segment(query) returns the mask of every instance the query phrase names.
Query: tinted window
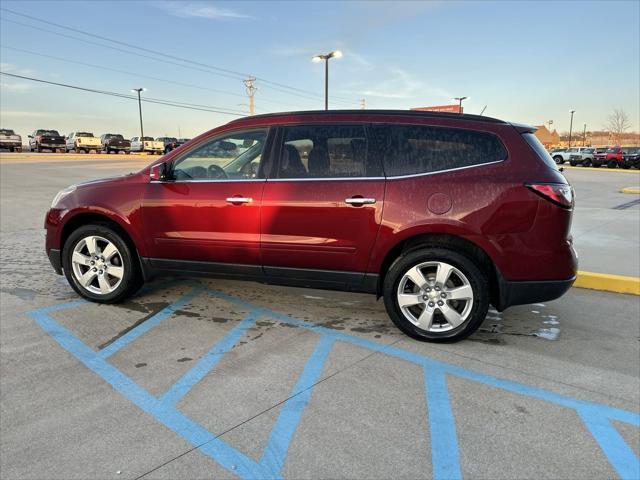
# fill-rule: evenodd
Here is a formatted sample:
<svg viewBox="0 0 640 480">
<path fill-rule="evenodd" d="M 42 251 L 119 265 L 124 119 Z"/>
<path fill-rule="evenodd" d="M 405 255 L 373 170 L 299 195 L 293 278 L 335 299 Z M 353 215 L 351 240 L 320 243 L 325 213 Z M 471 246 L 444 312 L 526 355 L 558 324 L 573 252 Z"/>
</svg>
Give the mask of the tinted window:
<svg viewBox="0 0 640 480">
<path fill-rule="evenodd" d="M 536 153 L 541 160 L 543 160 L 546 165 L 558 171 L 558 166 L 548 152 L 545 150 L 543 145 L 533 133 L 523 133 L 522 136 Z"/>
<path fill-rule="evenodd" d="M 267 129 L 262 129 L 242 132 L 236 132 L 218 137 L 208 141 L 177 159 L 173 166 L 173 175 L 176 180 L 213 180 L 236 179 L 249 179 L 263 177 L 259 169 L 261 157 L 267 137 Z"/>
<path fill-rule="evenodd" d="M 370 165 L 367 156 L 367 141 L 364 126 L 336 125 L 304 125 L 306 126 L 283 127 L 283 143 L 281 148 L 278 169 L 278 178 L 341 178 L 382 176 L 380 169 Z"/>
<path fill-rule="evenodd" d="M 5 135 L 14 135 L 14 131 L 13 130 L 5 129 L 0 129 L 0 134 Z"/>
<path fill-rule="evenodd" d="M 79 132 L 75 135 L 78 137 L 93 137 L 93 134 L 88 132 Z"/>
<path fill-rule="evenodd" d="M 469 130 L 423 126 L 376 126 L 372 128 L 374 145 L 372 148 L 381 153 L 386 176 L 396 176 L 418 174 L 472 166 L 498 161 L 506 159 L 507 153 L 500 140 L 493 135 Z"/>
</svg>

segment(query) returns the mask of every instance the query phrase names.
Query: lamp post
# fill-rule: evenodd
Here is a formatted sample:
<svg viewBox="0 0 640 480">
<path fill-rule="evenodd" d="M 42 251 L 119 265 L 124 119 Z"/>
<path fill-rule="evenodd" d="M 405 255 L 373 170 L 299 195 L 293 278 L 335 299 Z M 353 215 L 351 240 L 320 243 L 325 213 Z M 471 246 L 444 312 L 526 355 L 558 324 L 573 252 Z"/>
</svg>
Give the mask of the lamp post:
<svg viewBox="0 0 640 480">
<path fill-rule="evenodd" d="M 569 137 L 568 147 L 570 148 L 571 147 L 572 131 L 573 115 L 574 117 L 575 110 L 571 109 L 569 113 L 571 114 L 570 124 Z"/>
<path fill-rule="evenodd" d="M 462 105 L 462 101 L 469 98 L 470 97 L 464 96 L 462 97 L 456 97 L 453 99 L 459 102 L 459 113 L 462 114 L 463 112 Z"/>
<path fill-rule="evenodd" d="M 313 63 L 318 63 L 324 60 L 325 64 L 325 110 L 328 110 L 328 70 L 329 60 L 332 58 L 338 58 L 342 57 L 342 51 L 337 50 L 323 55 L 324 54 L 315 55 L 312 59 Z"/>
<path fill-rule="evenodd" d="M 584 123 L 583 126 L 583 147 L 585 146 L 586 142 L 586 123 Z"/>
<path fill-rule="evenodd" d="M 146 91 L 146 89 L 144 88 L 135 88 L 130 91 L 135 92 L 137 92 L 138 97 L 139 109 L 140 128 L 141 134 L 141 141 L 144 136 L 143 127 L 142 111 L 141 106 L 141 92 Z"/>
</svg>

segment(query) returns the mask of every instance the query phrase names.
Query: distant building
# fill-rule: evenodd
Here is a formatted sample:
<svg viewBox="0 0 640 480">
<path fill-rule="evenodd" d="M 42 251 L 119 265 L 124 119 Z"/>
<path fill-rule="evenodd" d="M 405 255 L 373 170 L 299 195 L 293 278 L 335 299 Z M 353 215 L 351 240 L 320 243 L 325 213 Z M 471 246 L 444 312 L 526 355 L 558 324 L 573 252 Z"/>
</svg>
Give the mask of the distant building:
<svg viewBox="0 0 640 480">
<path fill-rule="evenodd" d="M 536 130 L 535 135 L 542 144 L 547 148 L 560 143 L 560 137 L 556 131 L 557 130 L 549 131 L 544 125 L 535 126 Z"/>
<path fill-rule="evenodd" d="M 462 113 L 463 109 L 461 109 L 459 105 L 442 105 L 438 106 L 416 107 L 412 108 L 409 110 L 424 111 L 446 112 L 453 113 Z"/>
</svg>

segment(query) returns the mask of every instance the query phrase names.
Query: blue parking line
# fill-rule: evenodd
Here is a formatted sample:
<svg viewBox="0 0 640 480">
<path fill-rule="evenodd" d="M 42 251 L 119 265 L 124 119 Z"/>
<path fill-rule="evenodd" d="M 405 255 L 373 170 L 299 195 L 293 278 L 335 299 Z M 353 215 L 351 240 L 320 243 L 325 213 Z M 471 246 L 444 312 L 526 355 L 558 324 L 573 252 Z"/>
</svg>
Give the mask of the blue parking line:
<svg viewBox="0 0 640 480">
<path fill-rule="evenodd" d="M 461 478 L 461 472 L 455 420 L 451 407 L 446 382 L 446 375 L 453 375 L 514 393 L 547 401 L 576 411 L 610 463 L 623 480 L 639 477 L 640 460 L 610 421 L 615 420 L 640 427 L 640 414 L 596 403 L 583 401 L 531 386 L 483 374 L 391 346 L 356 337 L 254 305 L 236 297 L 195 284 L 194 288 L 157 314 L 100 352 L 95 352 L 53 319 L 49 313 L 86 304 L 83 300 L 42 308 L 29 313 L 35 321 L 62 346 L 136 405 L 198 448 L 229 471 L 243 478 L 278 478 L 286 460 L 288 449 L 334 342 L 341 341 L 423 366 L 431 439 L 433 475 L 437 479 Z M 216 366 L 222 356 L 235 344 L 242 334 L 261 315 L 266 315 L 285 323 L 314 331 L 320 335 L 319 343 L 308 361 L 274 425 L 260 462 L 256 462 L 212 434 L 177 410 L 174 404 Z M 172 313 L 186 304 L 203 291 L 248 310 L 250 314 L 227 334 L 191 369 L 159 399 L 155 398 L 105 360 L 113 353 L 157 325 Z"/>
<path fill-rule="evenodd" d="M 97 353 L 100 357 L 106 359 L 123 347 L 139 337 L 157 325 L 163 320 L 185 305 L 204 291 L 202 286 L 197 285 L 175 302 L 167 306 L 155 315 L 139 325 Z"/>
<path fill-rule="evenodd" d="M 640 461 L 621 435 L 611 424 L 609 420 L 603 417 L 600 412 L 592 407 L 583 407 L 576 410 L 577 412 L 594 438 L 595 438 L 603 452 L 622 480 L 636 480 L 640 478 Z"/>
<path fill-rule="evenodd" d="M 174 405 L 182 398 L 206 375 L 211 371 L 220 360 L 236 343 L 248 329 L 254 324 L 259 315 L 251 313 L 233 328 L 209 350 L 206 354 L 160 397 L 160 401 L 170 405 Z"/>
<path fill-rule="evenodd" d="M 458 442 L 454 417 L 449 398 L 445 374 L 442 369 L 424 367 L 424 375 L 426 391 L 426 397 L 430 435 L 432 474 L 434 479 L 458 480 L 462 478 L 459 460 Z"/>
<path fill-rule="evenodd" d="M 308 360 L 298 381 L 293 388 L 289 398 L 284 404 L 271 432 L 268 443 L 263 453 L 260 463 L 267 470 L 280 473 L 283 467 L 292 438 L 301 420 L 302 414 L 310 399 L 314 386 L 318 381 L 335 340 L 326 336 L 321 336 L 318 345 Z"/>
<path fill-rule="evenodd" d="M 101 377 L 117 391 L 146 413 L 152 416 L 155 420 L 169 428 L 231 472 L 237 473 L 240 477 L 249 479 L 262 478 L 268 479 L 279 478 L 250 458 L 216 437 L 197 423 L 171 406 L 159 401 L 118 369 L 112 366 L 105 360 L 47 314 L 53 309 L 31 311 L 31 315 L 41 328 L 58 342 L 61 346 L 72 354 L 89 369 Z"/>
</svg>

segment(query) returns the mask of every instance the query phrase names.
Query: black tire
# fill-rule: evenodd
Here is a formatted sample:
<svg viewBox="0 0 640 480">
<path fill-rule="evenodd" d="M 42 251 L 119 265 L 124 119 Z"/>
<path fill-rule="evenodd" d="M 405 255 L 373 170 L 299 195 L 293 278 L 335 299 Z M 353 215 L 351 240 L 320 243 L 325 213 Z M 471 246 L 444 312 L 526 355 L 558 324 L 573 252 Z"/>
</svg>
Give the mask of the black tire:
<svg viewBox="0 0 640 480">
<path fill-rule="evenodd" d="M 80 227 L 71 233 L 63 246 L 62 257 L 62 266 L 68 282 L 77 293 L 88 300 L 99 303 L 117 303 L 132 295 L 141 287 L 143 282 L 136 252 L 132 250 L 124 239 L 115 231 L 106 225 L 100 224 L 91 224 Z M 71 260 L 75 246 L 83 239 L 92 235 L 102 237 L 112 242 L 116 247 L 121 255 L 124 272 L 121 283 L 113 292 L 102 295 L 91 292 L 83 287 L 74 276 L 71 264 Z"/>
<path fill-rule="evenodd" d="M 607 167 L 610 168 L 616 168 L 617 166 L 617 161 L 613 159 L 612 159 L 607 162 Z"/>
<path fill-rule="evenodd" d="M 622 168 L 625 169 L 629 169 L 631 168 L 631 164 L 626 162 L 622 164 Z"/>
<path fill-rule="evenodd" d="M 15 152 L 20 153 L 22 152 L 22 147 L 16 147 L 15 150 Z"/>
<path fill-rule="evenodd" d="M 389 316 L 395 325 L 403 332 L 411 337 L 422 341 L 437 342 L 449 342 L 461 340 L 476 331 L 485 319 L 489 305 L 489 285 L 487 276 L 471 258 L 446 248 L 429 246 L 407 252 L 400 257 L 392 264 L 384 278 L 383 291 L 384 303 Z M 398 305 L 397 292 L 401 279 L 409 269 L 421 263 L 433 261 L 445 262 L 455 267 L 466 276 L 472 289 L 474 299 L 467 320 L 456 328 L 442 332 L 431 332 L 420 328 L 407 319 Z"/>
<path fill-rule="evenodd" d="M 554 156 L 553 158 L 557 165 L 558 164 L 564 164 L 565 161 L 562 156 Z"/>
<path fill-rule="evenodd" d="M 592 166 L 595 168 L 600 168 L 602 164 L 600 162 L 594 161 Z"/>
<path fill-rule="evenodd" d="M 573 160 L 571 160 L 570 163 L 570 165 L 575 167 L 577 164 L 577 162 Z"/>
<path fill-rule="evenodd" d="M 582 166 L 585 167 L 589 167 L 593 164 L 592 163 L 591 159 L 587 159 L 583 161 Z"/>
<path fill-rule="evenodd" d="M 40 146 L 36 146 L 36 151 L 37 153 L 41 153 L 42 151 L 41 147 Z"/>
</svg>

